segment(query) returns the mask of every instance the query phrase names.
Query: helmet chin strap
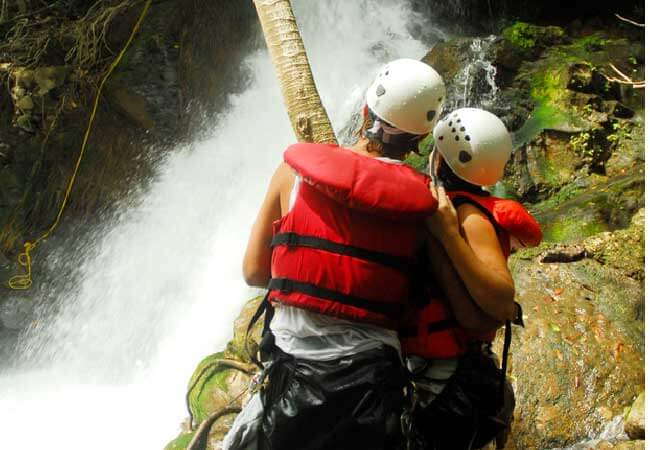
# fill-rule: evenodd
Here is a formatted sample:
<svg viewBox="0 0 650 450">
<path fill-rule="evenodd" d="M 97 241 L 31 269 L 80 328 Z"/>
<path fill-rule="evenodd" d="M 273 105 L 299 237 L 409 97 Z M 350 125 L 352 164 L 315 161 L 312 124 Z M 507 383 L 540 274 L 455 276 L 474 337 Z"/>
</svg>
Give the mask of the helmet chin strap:
<svg viewBox="0 0 650 450">
<path fill-rule="evenodd" d="M 395 145 L 399 146 L 404 145 L 408 145 L 419 138 L 419 135 L 415 135 L 404 131 L 397 128 L 384 121 L 375 115 L 370 109 L 366 107 L 368 116 L 373 120 L 373 125 L 368 129 L 364 130 L 364 136 L 369 139 L 375 140 L 384 144 Z"/>
<path fill-rule="evenodd" d="M 442 185 L 438 177 L 436 176 L 435 171 L 435 166 L 434 168 L 437 151 L 437 146 L 434 145 L 433 149 L 429 157 L 429 174 L 432 180 L 433 186 L 437 187 Z"/>
</svg>

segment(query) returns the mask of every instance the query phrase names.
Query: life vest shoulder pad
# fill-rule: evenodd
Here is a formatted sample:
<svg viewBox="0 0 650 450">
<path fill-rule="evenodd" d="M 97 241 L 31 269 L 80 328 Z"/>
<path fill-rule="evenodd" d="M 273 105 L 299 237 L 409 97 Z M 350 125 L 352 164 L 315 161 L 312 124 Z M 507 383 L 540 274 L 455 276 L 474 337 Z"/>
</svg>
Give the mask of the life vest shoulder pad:
<svg viewBox="0 0 650 450">
<path fill-rule="evenodd" d="M 313 186 L 318 190 L 349 208 L 396 220 L 410 220 L 424 217 L 436 211 L 437 203 L 429 191 L 429 177 L 416 171 L 405 164 L 396 164 L 365 156 L 335 145 L 327 144 L 298 143 L 288 147 L 284 154 L 284 160 L 302 177 L 303 181 Z"/>
<path fill-rule="evenodd" d="M 542 234 L 541 227 L 532 215 L 527 211 L 525 207 L 515 200 L 507 199 L 491 196 L 482 196 L 462 191 L 451 191 L 447 194 L 451 200 L 461 198 L 465 198 L 478 205 L 492 216 L 495 222 L 505 231 L 515 238 L 523 245 L 527 247 L 535 247 L 542 241 Z"/>
</svg>

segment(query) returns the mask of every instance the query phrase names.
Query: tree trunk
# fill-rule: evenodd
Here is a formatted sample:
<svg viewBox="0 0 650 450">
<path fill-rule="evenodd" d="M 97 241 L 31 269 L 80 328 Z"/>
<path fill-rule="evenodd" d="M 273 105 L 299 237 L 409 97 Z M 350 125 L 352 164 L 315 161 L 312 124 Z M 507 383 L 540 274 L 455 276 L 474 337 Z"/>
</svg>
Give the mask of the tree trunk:
<svg viewBox="0 0 650 450">
<path fill-rule="evenodd" d="M 336 143 L 336 139 L 329 117 L 324 109 L 315 85 L 303 42 L 291 7 L 290 0 L 253 0 L 255 4 L 269 51 L 280 82 L 285 103 L 292 126 L 298 140 L 304 142 L 327 143 Z"/>
</svg>

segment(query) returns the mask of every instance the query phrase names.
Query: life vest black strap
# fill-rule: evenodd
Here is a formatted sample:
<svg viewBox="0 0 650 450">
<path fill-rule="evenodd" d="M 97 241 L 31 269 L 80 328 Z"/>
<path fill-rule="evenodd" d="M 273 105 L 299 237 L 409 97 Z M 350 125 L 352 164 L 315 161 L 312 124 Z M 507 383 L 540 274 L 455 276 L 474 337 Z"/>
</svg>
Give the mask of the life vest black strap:
<svg viewBox="0 0 650 450">
<path fill-rule="evenodd" d="M 312 236 L 302 235 L 290 232 L 276 234 L 272 237 L 271 248 L 281 245 L 292 247 L 303 247 L 323 250 L 331 253 L 353 257 L 386 266 L 406 274 L 410 274 L 414 265 L 410 259 L 389 254 L 338 243 L 325 239 Z"/>
<path fill-rule="evenodd" d="M 268 287 L 271 290 L 277 290 L 283 293 L 299 292 L 311 296 L 333 301 L 355 307 L 372 312 L 377 313 L 393 318 L 397 318 L 403 313 L 403 306 L 384 303 L 350 295 L 320 287 L 310 283 L 302 282 L 285 278 L 275 278 L 270 280 Z"/>
<path fill-rule="evenodd" d="M 464 204 L 469 203 L 476 207 L 483 212 L 496 230 L 503 230 L 503 227 L 497 223 L 492 212 L 491 212 L 484 206 L 477 201 L 467 196 L 460 194 L 453 198 L 452 202 L 453 206 L 457 209 L 460 205 Z M 490 197 L 487 194 L 486 197 Z"/>
<path fill-rule="evenodd" d="M 427 333 L 433 333 L 450 329 L 458 326 L 458 323 L 453 319 L 446 319 L 438 321 L 429 323 L 427 326 Z"/>
<path fill-rule="evenodd" d="M 453 319 L 445 319 L 438 321 L 429 323 L 427 326 L 427 332 L 431 334 L 434 333 L 439 332 L 458 327 L 458 323 Z M 407 327 L 403 327 L 399 329 L 399 334 L 400 338 L 410 338 L 418 336 L 418 328 L 415 326 L 409 326 Z"/>
<path fill-rule="evenodd" d="M 252 351 L 249 347 L 249 336 L 251 331 L 263 314 L 264 317 L 263 327 L 260 344 L 258 350 L 262 353 L 263 342 L 266 339 L 274 339 L 270 331 L 270 323 L 274 313 L 274 309 L 269 300 L 269 293 L 268 291 L 260 303 L 256 311 L 250 320 L 246 330 L 244 342 L 245 349 L 253 363 L 257 365 L 260 369 L 264 369 L 260 360 L 257 356 L 257 352 Z M 261 358 L 264 359 L 263 353 Z"/>
<path fill-rule="evenodd" d="M 514 321 L 506 321 L 502 356 L 501 375 L 501 394 L 500 399 L 503 400 L 505 393 L 505 387 L 507 375 L 507 365 L 512 336 L 512 322 L 516 325 L 524 327 L 523 316 L 523 309 L 519 303 L 515 302 L 515 304 L 517 311 Z"/>
</svg>

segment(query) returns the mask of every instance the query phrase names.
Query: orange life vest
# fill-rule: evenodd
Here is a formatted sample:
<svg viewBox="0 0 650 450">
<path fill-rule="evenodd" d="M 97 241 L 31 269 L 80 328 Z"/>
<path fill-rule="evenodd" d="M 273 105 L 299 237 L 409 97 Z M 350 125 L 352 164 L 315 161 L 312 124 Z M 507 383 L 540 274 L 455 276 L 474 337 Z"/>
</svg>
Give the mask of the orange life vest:
<svg viewBox="0 0 650 450">
<path fill-rule="evenodd" d="M 417 316 L 409 326 L 403 327 L 401 334 L 402 347 L 405 354 L 415 355 L 430 359 L 440 359 L 458 357 L 466 352 L 468 344 L 473 341 L 491 342 L 495 336 L 495 331 L 481 333 L 461 328 L 454 319 L 449 307 L 441 298 L 433 297 L 425 307 L 415 312 Z M 521 204 L 515 201 L 491 196 L 484 196 L 461 191 L 447 192 L 450 199 L 456 205 L 466 201 L 473 204 L 483 211 L 494 224 L 504 255 L 508 257 L 513 245 L 530 247 L 539 245 L 542 238 L 541 227 Z"/>
<path fill-rule="evenodd" d="M 285 152 L 284 159 L 302 178 L 295 202 L 290 212 L 274 224 L 273 247 L 269 298 L 271 302 L 278 302 L 332 316 L 396 329 L 413 294 L 411 276 L 418 244 L 418 227 L 422 226 L 423 218 L 433 213 L 438 205 L 428 189 L 430 179 L 407 166 L 364 156 L 333 145 L 303 143 L 290 146 Z"/>
</svg>

